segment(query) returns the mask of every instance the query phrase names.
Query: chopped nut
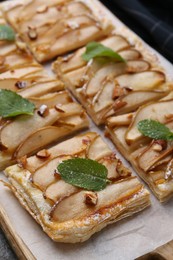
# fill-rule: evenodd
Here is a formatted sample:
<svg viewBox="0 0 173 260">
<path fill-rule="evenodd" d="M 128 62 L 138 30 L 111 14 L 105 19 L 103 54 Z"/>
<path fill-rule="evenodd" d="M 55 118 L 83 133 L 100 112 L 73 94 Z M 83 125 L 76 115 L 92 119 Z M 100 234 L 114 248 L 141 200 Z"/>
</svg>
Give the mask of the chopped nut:
<svg viewBox="0 0 173 260">
<path fill-rule="evenodd" d="M 156 151 L 161 151 L 166 149 L 167 147 L 167 141 L 165 140 L 154 140 L 153 143 L 153 149 Z"/>
<path fill-rule="evenodd" d="M 62 179 L 61 178 L 61 176 L 57 169 L 55 169 L 54 172 L 54 177 L 58 180 Z"/>
<path fill-rule="evenodd" d="M 75 29 L 79 28 L 80 26 L 77 22 L 73 21 L 68 21 L 67 23 L 67 27 L 68 27 L 74 30 Z"/>
<path fill-rule="evenodd" d="M 162 151 L 162 146 L 161 145 L 156 143 L 156 144 L 153 145 L 153 150 L 155 151 L 159 151 L 157 152 Z"/>
<path fill-rule="evenodd" d="M 38 35 L 36 29 L 37 28 L 31 27 L 29 25 L 28 30 L 28 37 L 32 40 L 36 40 Z"/>
<path fill-rule="evenodd" d="M 115 99 L 125 94 L 125 90 L 123 88 L 119 87 L 119 85 L 115 87 L 113 91 L 112 98 L 113 99 Z"/>
<path fill-rule="evenodd" d="M 117 100 L 114 104 L 113 108 L 115 109 L 113 110 L 117 110 L 123 107 L 128 103 L 122 100 Z"/>
<path fill-rule="evenodd" d="M 91 143 L 91 140 L 89 139 L 82 139 L 82 143 L 87 145 Z"/>
<path fill-rule="evenodd" d="M 17 81 L 15 84 L 16 87 L 20 89 L 24 89 L 23 88 L 27 87 L 27 82 L 25 81 Z"/>
<path fill-rule="evenodd" d="M 55 108 L 58 112 L 65 113 L 65 111 L 59 107 L 63 106 L 61 104 L 57 104 L 56 106 L 55 104 Z"/>
<path fill-rule="evenodd" d="M 47 11 L 48 10 L 48 6 L 44 5 L 41 6 L 37 8 L 37 13 L 43 13 Z"/>
<path fill-rule="evenodd" d="M 86 192 L 85 195 L 85 202 L 87 205 L 94 206 L 96 205 L 98 201 L 98 197 L 96 193 L 92 192 Z"/>
<path fill-rule="evenodd" d="M 47 105 L 43 105 L 45 104 L 41 105 L 38 111 L 37 112 L 40 116 L 45 117 L 49 114 L 49 107 L 48 109 Z"/>
<path fill-rule="evenodd" d="M 49 151 L 45 149 L 42 150 L 38 152 L 37 152 L 36 156 L 39 158 L 44 159 L 49 157 L 50 155 Z"/>
<path fill-rule="evenodd" d="M 173 177 L 173 159 L 171 159 L 167 166 L 165 173 L 165 180 L 172 179 Z"/>
<path fill-rule="evenodd" d="M 18 166 L 21 168 L 26 168 L 27 162 L 27 156 L 26 155 L 17 160 Z"/>
</svg>

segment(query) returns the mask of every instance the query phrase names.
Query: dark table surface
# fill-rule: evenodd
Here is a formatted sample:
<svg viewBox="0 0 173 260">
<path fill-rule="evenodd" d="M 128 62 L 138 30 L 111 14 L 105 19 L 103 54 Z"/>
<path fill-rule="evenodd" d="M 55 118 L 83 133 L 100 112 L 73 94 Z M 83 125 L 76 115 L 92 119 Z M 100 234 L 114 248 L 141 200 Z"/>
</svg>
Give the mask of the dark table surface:
<svg viewBox="0 0 173 260">
<path fill-rule="evenodd" d="M 17 258 L 15 254 L 11 248 L 7 240 L 4 235 L 4 234 L 0 228 L 0 260 L 17 260 Z"/>
</svg>

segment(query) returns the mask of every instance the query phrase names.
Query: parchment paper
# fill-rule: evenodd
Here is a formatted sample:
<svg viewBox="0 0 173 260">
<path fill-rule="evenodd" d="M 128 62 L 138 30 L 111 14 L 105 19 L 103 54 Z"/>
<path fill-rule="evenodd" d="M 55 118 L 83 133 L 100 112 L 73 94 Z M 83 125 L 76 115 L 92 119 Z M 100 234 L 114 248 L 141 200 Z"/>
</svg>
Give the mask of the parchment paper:
<svg viewBox="0 0 173 260">
<path fill-rule="evenodd" d="M 89 259 L 96 260 L 110 259 L 123 260 L 131 260 L 150 251 L 159 246 L 173 239 L 173 198 L 165 204 L 159 203 L 155 197 L 151 193 L 152 206 L 140 213 L 134 216 L 110 225 L 98 233 L 91 237 L 88 241 L 81 244 L 71 244 L 55 243 L 44 233 L 40 227 L 32 218 L 21 206 L 17 200 L 9 190 L 0 183 L 0 203 L 4 208 L 11 222 L 19 236 L 20 236 L 36 258 L 39 260 L 77 260 L 75 259 L 85 260 Z M 127 167 L 131 166 L 126 162 L 116 150 L 114 146 L 109 140 L 104 138 L 103 133 L 103 129 L 96 127 L 91 121 L 91 126 L 90 130 L 99 132 L 113 150 L 115 150 Z M 172 65 L 161 56 L 158 54 L 161 63 L 171 77 L 173 69 Z M 106 10 L 105 12 L 111 19 L 115 19 L 110 12 Z M 3 173 L 0 173 L 0 178 L 5 179 Z M 46 65 L 47 69 L 51 69 L 49 65 Z M 153 53 L 157 53 L 154 50 L 150 49 Z M 99 2 L 97 6 L 102 6 Z"/>
</svg>

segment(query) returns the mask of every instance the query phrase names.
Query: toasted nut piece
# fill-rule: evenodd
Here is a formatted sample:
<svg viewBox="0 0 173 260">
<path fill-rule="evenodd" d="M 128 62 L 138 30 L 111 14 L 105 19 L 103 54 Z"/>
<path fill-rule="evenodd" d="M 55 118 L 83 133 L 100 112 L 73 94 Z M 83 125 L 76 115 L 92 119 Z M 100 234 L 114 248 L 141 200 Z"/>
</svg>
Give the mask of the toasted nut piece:
<svg viewBox="0 0 173 260">
<path fill-rule="evenodd" d="M 167 141 L 165 140 L 154 140 L 153 142 L 154 146 L 153 144 L 153 149 L 156 151 L 161 151 L 166 149 L 167 147 Z"/>
<path fill-rule="evenodd" d="M 27 156 L 26 155 L 17 160 L 18 166 L 21 168 L 26 168 L 27 162 Z"/>
<path fill-rule="evenodd" d="M 39 158 L 44 159 L 49 157 L 50 155 L 49 151 L 45 149 L 42 150 L 38 152 L 37 152 L 36 156 Z"/>
<path fill-rule="evenodd" d="M 23 88 L 27 87 L 27 82 L 25 81 L 17 81 L 15 84 L 16 87 L 20 89 L 24 89 Z"/>
<path fill-rule="evenodd" d="M 41 6 L 37 8 L 37 13 L 43 13 L 47 11 L 48 10 L 48 6 L 44 5 L 41 5 Z"/>
<path fill-rule="evenodd" d="M 37 28 L 28 27 L 28 37 L 32 40 L 36 40 L 38 35 L 36 29 Z"/>
<path fill-rule="evenodd" d="M 113 110 L 118 110 L 119 109 L 127 104 L 127 102 L 121 100 L 117 100 L 114 104 L 113 108 L 115 109 Z"/>
<path fill-rule="evenodd" d="M 165 173 L 165 180 L 172 179 L 173 177 L 173 159 L 171 159 L 167 166 Z"/>
<path fill-rule="evenodd" d="M 97 204 L 98 198 L 97 193 L 88 191 L 88 192 L 85 193 L 85 202 L 87 205 L 94 206 Z"/>
<path fill-rule="evenodd" d="M 48 106 L 43 104 L 43 106 L 42 104 L 37 112 L 40 116 L 45 117 L 48 115 L 49 111 L 49 110 Z"/>
<path fill-rule="evenodd" d="M 116 166 L 116 170 L 119 175 L 123 177 L 128 176 L 132 175 L 131 174 L 131 173 L 126 167 L 125 169 L 120 159 L 119 158 Z"/>
</svg>

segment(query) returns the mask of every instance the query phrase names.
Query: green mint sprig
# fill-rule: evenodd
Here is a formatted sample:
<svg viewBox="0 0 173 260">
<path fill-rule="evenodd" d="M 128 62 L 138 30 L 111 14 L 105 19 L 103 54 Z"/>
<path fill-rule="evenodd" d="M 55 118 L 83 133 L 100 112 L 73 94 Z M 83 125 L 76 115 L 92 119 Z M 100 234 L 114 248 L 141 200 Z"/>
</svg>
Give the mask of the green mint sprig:
<svg viewBox="0 0 173 260">
<path fill-rule="evenodd" d="M 1 89 L 0 92 L 0 116 L 4 118 L 13 117 L 23 114 L 32 115 L 35 108 L 35 105 L 28 100 L 22 97 L 16 93 L 10 90 Z"/>
<path fill-rule="evenodd" d="M 58 172 L 63 180 L 68 183 L 81 188 L 92 191 L 98 191 L 102 190 L 106 187 L 108 183 L 112 183 L 107 178 L 107 168 L 103 165 L 94 160 L 82 158 L 74 158 L 72 159 L 66 160 L 59 164 L 57 168 Z"/>
<path fill-rule="evenodd" d="M 0 27 L 0 40 L 14 41 L 15 39 L 15 33 L 13 29 L 8 25 L 1 24 Z"/>
<path fill-rule="evenodd" d="M 145 136 L 149 137 L 153 139 L 160 140 L 158 139 L 163 140 L 172 141 L 173 139 L 173 132 L 169 131 L 171 130 L 163 124 L 157 121 L 150 119 L 144 119 L 146 120 L 141 120 L 138 124 L 138 130 Z"/>
<path fill-rule="evenodd" d="M 86 45 L 86 49 L 85 53 L 82 54 L 82 58 L 86 61 L 88 61 L 92 59 L 97 57 L 104 58 L 110 58 L 116 61 L 125 62 L 125 60 L 116 52 L 112 50 L 112 49 L 105 46 L 100 43 L 96 42 L 92 41 L 94 42 L 91 42 Z"/>
</svg>

